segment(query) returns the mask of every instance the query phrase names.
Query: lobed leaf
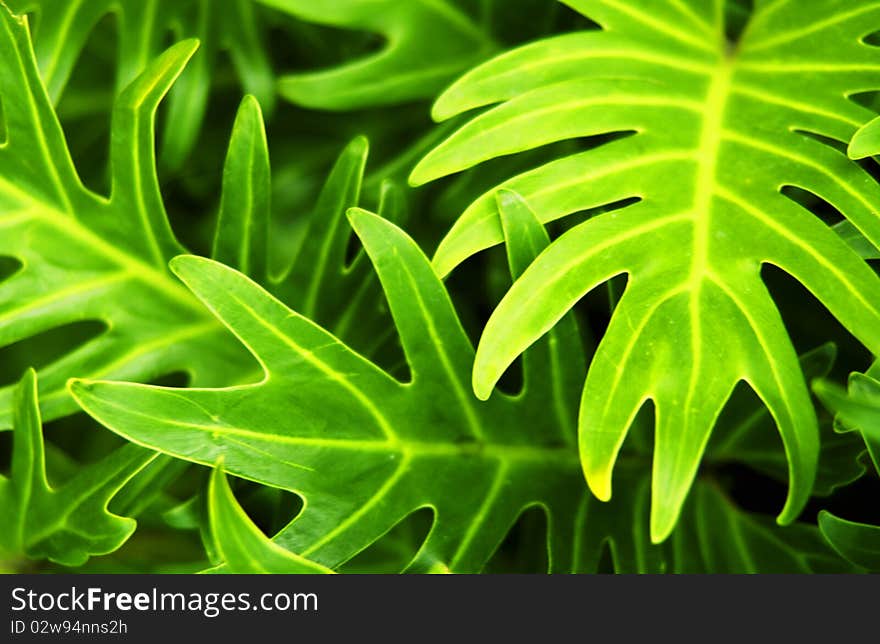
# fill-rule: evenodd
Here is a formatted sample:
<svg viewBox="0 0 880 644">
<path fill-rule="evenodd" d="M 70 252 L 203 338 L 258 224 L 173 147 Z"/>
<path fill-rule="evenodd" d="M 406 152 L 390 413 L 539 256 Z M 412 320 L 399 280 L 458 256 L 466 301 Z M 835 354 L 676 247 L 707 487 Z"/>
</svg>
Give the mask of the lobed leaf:
<svg viewBox="0 0 880 644">
<path fill-rule="evenodd" d="M 150 380 L 178 371 L 187 374 L 192 384 L 210 386 L 250 380 L 254 364 L 228 333 L 168 271 L 167 261 L 184 250 L 171 231 L 155 173 L 154 126 L 156 108 L 197 48 L 194 41 L 179 42 L 157 58 L 119 94 L 114 108 L 111 137 L 112 189 L 108 198 L 84 187 L 71 160 L 62 131 L 38 72 L 25 21 L 4 8 L 0 10 L 0 56 L 11 63 L 0 69 L 0 95 L 8 133 L 0 153 L 0 256 L 16 259 L 21 267 L 0 283 L 0 346 L 5 347 L 72 323 L 87 320 L 101 323 L 105 330 L 79 346 L 70 349 L 39 371 L 42 385 L 41 410 L 48 420 L 76 410 L 64 387 L 69 376 Z M 255 99 L 246 97 L 239 108 L 226 161 L 215 253 L 258 278 L 265 280 L 269 166 L 261 112 Z M 9 428 L 11 387 L 0 388 L 0 428 Z M 357 202 L 337 198 L 338 183 L 331 179 L 324 190 L 340 213 Z M 313 233 L 321 244 L 325 236 L 339 233 L 315 228 Z M 302 274 L 304 288 L 312 277 Z M 363 296 L 369 304 L 369 285 Z M 355 275 L 348 284 L 359 285 Z"/>
<path fill-rule="evenodd" d="M 305 20 L 337 27 L 375 32 L 386 40 L 379 52 L 326 70 L 284 75 L 279 79 L 278 92 L 285 98 L 297 104 L 319 109 L 344 110 L 400 103 L 431 97 L 458 74 L 484 57 L 495 46 L 490 38 L 450 0 L 259 0 L 264 4 Z"/>
<path fill-rule="evenodd" d="M 712 463 L 739 463 L 782 482 L 787 478 L 788 464 L 785 452 L 773 435 L 773 418 L 766 407 L 744 390 L 735 392 L 724 415 L 720 418 L 706 451 L 706 459 Z M 853 482 L 865 474 L 865 467 L 858 461 L 864 450 L 864 442 L 848 434 L 835 432 L 831 418 L 823 418 L 820 424 L 820 441 L 821 449 L 816 479 L 812 493 L 817 496 L 829 496 L 838 488 Z M 800 356 L 801 369 L 808 381 L 827 377 L 836 358 L 837 350 L 833 344 L 828 343 Z"/>
<path fill-rule="evenodd" d="M 111 500 L 128 481 L 155 459 L 157 453 L 132 445 L 124 445 L 98 462 L 80 467 L 72 478 L 56 489 L 49 485 L 46 474 L 44 444 L 37 399 L 37 375 L 31 370 L 26 373 L 15 390 L 14 439 L 10 479 L 0 477 L 0 520 L 4 527 L 0 539 L 0 554 L 9 563 L 22 556 L 37 559 L 47 559 L 68 566 L 81 566 L 91 556 L 112 552 L 128 539 L 135 528 L 135 520 L 110 513 L 107 508 Z"/>
<path fill-rule="evenodd" d="M 157 104 L 195 49 L 193 41 L 177 44 L 160 57 L 120 95 L 114 110 L 112 137 L 113 188 L 109 198 L 91 192 L 81 184 L 66 148 L 64 137 L 40 79 L 24 23 L 4 9 L 0 10 L 0 55 L 9 62 L 0 72 L 0 88 L 7 125 L 7 140 L 0 153 L 0 254 L 18 259 L 23 267 L 0 284 L 0 343 L 3 347 L 78 320 L 100 320 L 107 330 L 41 369 L 42 411 L 49 420 L 75 410 L 63 386 L 72 374 L 148 379 L 176 371 L 188 371 L 196 382 L 222 382 L 229 366 L 249 364 L 227 334 L 167 272 L 166 260 L 182 250 L 171 232 L 155 178 L 153 142 L 153 122 Z M 8 428 L 11 388 L 0 389 L 0 426 Z"/>
<path fill-rule="evenodd" d="M 627 275 L 627 286 L 591 364 L 583 390 L 579 422 L 581 456 L 588 485 L 601 500 L 611 497 L 611 474 L 627 430 L 638 410 L 650 400 L 656 416 L 651 539 L 662 542 L 674 527 L 717 418 L 738 382 L 746 382 L 770 409 L 791 465 L 789 495 L 778 521 L 788 524 L 800 513 L 812 490 L 819 452 L 817 424 L 797 358 L 782 319 L 760 276 L 762 265 L 775 265 L 799 281 L 872 352 L 880 353 L 880 280 L 854 250 L 811 212 L 783 195 L 786 185 L 805 190 L 835 207 L 875 248 L 880 242 L 880 187 L 866 170 L 823 141 L 847 142 L 875 114 L 847 97 L 877 87 L 878 49 L 863 42 L 867 26 L 880 19 L 880 7 L 867 0 L 852 2 L 783 0 L 758 4 L 736 43 L 729 43 L 723 2 L 646 0 L 637 4 L 608 0 L 566 0 L 564 4 L 598 22 L 603 29 L 554 36 L 512 50 L 470 71 L 439 97 L 433 109 L 437 120 L 487 107 L 427 155 L 412 172 L 411 183 L 418 185 L 500 157 L 575 138 L 604 137 L 604 143 L 542 165 L 500 184 L 521 193 L 545 222 L 608 204 L 631 204 L 594 217 L 563 234 L 524 272 L 492 315 L 480 341 L 473 372 L 473 390 L 484 400 L 513 359 L 550 329 L 583 296 L 615 276 Z M 504 240 L 492 190 L 478 198 L 461 216 L 439 247 L 433 263 L 443 276 L 469 256 Z"/>
<path fill-rule="evenodd" d="M 836 413 L 849 431 L 856 429 L 862 434 L 875 468 L 880 474 L 880 383 L 872 375 L 855 373 L 851 375 L 848 394 L 832 384 L 822 380 L 814 381 L 813 389 L 826 406 Z M 819 526 L 825 537 L 838 552 L 849 561 L 875 571 L 880 570 L 880 527 L 846 520 L 824 511 L 819 515 Z"/>
<path fill-rule="evenodd" d="M 196 38 L 203 44 L 171 93 L 162 139 L 162 161 L 167 169 L 179 170 L 193 150 L 207 111 L 211 90 L 216 81 L 212 73 L 222 50 L 227 50 L 245 92 L 255 95 L 270 114 L 275 103 L 274 76 L 264 44 L 252 0 L 227 0 L 222 5 L 204 0 L 89 0 L 85 2 L 70 2 L 66 0 L 7 0 L 8 7 L 17 14 L 33 13 L 36 17 L 34 44 L 36 61 L 52 102 L 57 103 L 63 94 L 77 62 L 82 55 L 89 37 L 103 17 L 113 15 L 116 20 L 118 48 L 116 61 L 116 87 L 119 92 L 142 72 L 163 50 L 168 32 L 172 30 L 179 39 Z"/>
<path fill-rule="evenodd" d="M 522 511 L 534 504 L 547 508 L 553 570 L 571 570 L 576 504 L 584 500 L 570 422 L 559 422 L 557 414 L 571 414 L 571 405 L 560 405 L 550 415 L 535 406 L 535 397 L 564 386 L 561 356 L 580 356 L 576 336 L 555 336 L 544 354 L 556 360 L 546 368 L 547 380 L 530 380 L 521 394 L 484 406 L 473 399 L 465 385 L 474 353 L 443 286 L 417 245 L 391 223 L 364 211 L 352 210 L 349 216 L 382 281 L 412 374 L 412 382 L 398 382 L 323 329 L 283 305 L 241 274 L 209 260 L 185 256 L 174 260 L 173 269 L 259 360 L 266 373 L 260 384 L 222 389 L 169 390 L 161 387 L 76 381 L 71 388 L 84 409 L 133 442 L 156 445 L 163 452 L 210 466 L 222 455 L 225 468 L 235 475 L 296 492 L 306 499 L 306 510 L 274 539 L 278 544 L 332 569 L 348 560 L 418 508 L 432 507 L 436 521 L 410 569 L 429 570 L 441 563 L 454 571 L 479 571 Z M 534 216 L 526 225 L 540 228 Z"/>
<path fill-rule="evenodd" d="M 244 512 L 235 499 L 221 467 L 213 469 L 208 494 L 210 525 L 218 554 L 226 564 L 225 572 L 243 574 L 266 573 L 289 574 L 328 573 L 332 571 L 295 555 L 277 545 L 266 537 Z"/>
</svg>

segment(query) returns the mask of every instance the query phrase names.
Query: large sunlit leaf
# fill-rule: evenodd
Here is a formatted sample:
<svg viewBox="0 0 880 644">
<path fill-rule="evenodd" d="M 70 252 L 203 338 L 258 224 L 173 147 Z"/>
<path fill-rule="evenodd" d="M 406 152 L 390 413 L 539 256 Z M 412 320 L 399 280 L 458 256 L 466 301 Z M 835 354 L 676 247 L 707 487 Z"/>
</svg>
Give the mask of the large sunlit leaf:
<svg viewBox="0 0 880 644">
<path fill-rule="evenodd" d="M 723 0 L 647 0 L 635 3 L 612 0 L 569 0 L 564 3 L 599 23 L 603 30 L 567 34 L 535 42 L 498 57 L 466 74 L 439 98 L 433 110 L 438 120 L 490 105 L 426 157 L 412 172 L 416 184 L 466 169 L 487 160 L 568 139 L 616 134 L 599 145 L 531 170 L 502 184 L 523 194 L 544 222 L 623 199 L 630 205 L 596 216 L 561 236 L 518 280 L 487 323 L 476 357 L 473 389 L 484 399 L 510 363 L 588 292 L 616 275 L 626 275 L 629 282 L 590 367 L 583 392 L 579 424 L 581 456 L 587 481 L 599 499 L 611 498 L 612 469 L 632 418 L 647 401 L 653 402 L 657 424 L 652 486 L 652 539 L 662 541 L 673 529 L 715 422 L 736 384 L 744 380 L 768 406 L 786 448 L 790 471 L 789 496 L 778 520 L 787 524 L 799 514 L 812 490 L 818 455 L 818 426 L 796 355 L 778 311 L 761 278 L 762 265 L 775 265 L 801 282 L 871 351 L 880 354 L 880 281 L 866 263 L 819 218 L 784 194 L 794 186 L 828 202 L 876 247 L 880 241 L 880 187 L 868 172 L 827 141 L 846 142 L 875 115 L 848 96 L 880 88 L 880 50 L 862 41 L 880 25 L 880 6 L 867 0 L 759 1 L 736 42 L 728 41 Z M 502 241 L 500 221 L 490 192 L 468 207 L 440 247 L 433 262 L 443 276 L 470 255 Z"/>
<path fill-rule="evenodd" d="M 135 529 L 135 520 L 108 512 L 108 503 L 129 480 L 156 457 L 156 453 L 131 444 L 119 448 L 98 462 L 80 467 L 74 476 L 59 487 L 51 486 L 47 479 L 43 434 L 37 402 L 37 384 L 35 372 L 29 370 L 16 388 L 13 404 L 15 408 L 12 461 L 10 479 L 0 478 L 0 569 L 5 570 L 19 558 L 48 559 L 69 566 L 80 566 L 91 556 L 111 552 L 120 546 Z"/>
</svg>

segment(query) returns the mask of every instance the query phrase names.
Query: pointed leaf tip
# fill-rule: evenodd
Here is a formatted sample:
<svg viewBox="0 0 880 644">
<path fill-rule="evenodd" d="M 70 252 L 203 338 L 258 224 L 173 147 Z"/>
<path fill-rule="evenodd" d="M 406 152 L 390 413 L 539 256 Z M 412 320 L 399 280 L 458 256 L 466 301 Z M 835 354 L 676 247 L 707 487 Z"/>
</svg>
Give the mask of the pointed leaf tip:
<svg viewBox="0 0 880 644">
<path fill-rule="evenodd" d="M 244 109 L 261 111 L 259 100 L 252 94 L 245 94 L 242 98 L 239 106 L 239 110 Z"/>
<path fill-rule="evenodd" d="M 836 384 L 824 378 L 815 378 L 810 383 L 813 392 L 823 403 L 827 407 L 834 411 L 833 407 L 837 404 L 846 401 L 846 394 L 845 390 Z"/>
<path fill-rule="evenodd" d="M 188 38 L 183 40 L 182 40 L 168 48 L 167 52 L 175 51 L 179 51 L 181 56 L 185 55 L 187 59 L 193 55 L 201 46 L 201 41 L 197 38 Z"/>
<path fill-rule="evenodd" d="M 248 127 L 252 129 L 265 130 L 263 114 L 261 106 L 257 98 L 251 94 L 247 94 L 241 100 L 238 107 L 233 127 L 233 135 L 240 127 Z"/>
<path fill-rule="evenodd" d="M 38 400 L 38 387 L 36 371 L 32 368 L 28 368 L 24 373 L 16 386 L 14 394 L 13 426 L 19 431 L 27 432 L 31 435 L 33 440 L 42 442 L 42 436 L 41 419 Z"/>
<path fill-rule="evenodd" d="M 19 386 L 22 387 L 37 389 L 37 374 L 36 370 L 32 367 L 28 367 L 24 372 L 19 382 Z"/>
<path fill-rule="evenodd" d="M 142 98 L 154 93 L 156 97 L 152 102 L 157 102 L 168 90 L 200 46 L 199 39 L 192 38 L 178 42 L 167 49 L 151 62 L 123 91 L 117 100 L 119 104 L 129 103 L 133 97 L 138 98 L 135 102 L 138 107 L 144 102 Z"/>
<path fill-rule="evenodd" d="M 76 398 L 78 394 L 87 392 L 92 382 L 85 379 L 79 378 L 71 378 L 67 380 L 66 386 L 69 392 Z"/>
<path fill-rule="evenodd" d="M 416 188 L 424 185 L 436 178 L 436 173 L 433 173 L 426 169 L 428 164 L 425 162 L 430 158 L 430 154 L 418 162 L 408 175 L 407 182 L 410 187 Z"/>
<path fill-rule="evenodd" d="M 650 520 L 650 539 L 652 544 L 658 545 L 664 542 L 671 534 L 675 528 L 681 513 L 681 507 L 673 511 L 666 511 L 666 509 L 657 509 L 658 504 L 652 504 Z"/>
<path fill-rule="evenodd" d="M 414 246 L 416 245 L 400 227 L 380 215 L 358 207 L 353 207 L 346 210 L 346 215 L 353 230 L 362 243 L 367 247 L 371 241 L 380 240 L 391 240 L 394 244 L 408 243 Z"/>
<path fill-rule="evenodd" d="M 85 412 L 91 415 L 95 415 L 95 404 L 99 402 L 96 396 L 96 391 L 102 381 L 79 378 L 72 378 L 67 381 L 66 388 L 77 405 Z"/>
</svg>

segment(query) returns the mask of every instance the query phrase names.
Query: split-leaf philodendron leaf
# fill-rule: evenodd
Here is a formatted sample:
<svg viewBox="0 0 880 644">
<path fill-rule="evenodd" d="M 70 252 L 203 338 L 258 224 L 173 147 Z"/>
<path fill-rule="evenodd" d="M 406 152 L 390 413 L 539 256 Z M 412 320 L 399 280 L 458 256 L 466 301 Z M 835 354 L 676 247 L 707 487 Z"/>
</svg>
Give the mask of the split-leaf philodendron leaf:
<svg viewBox="0 0 880 644">
<path fill-rule="evenodd" d="M 280 95 L 298 104 L 324 109 L 341 110 L 391 104 L 431 97 L 458 74 L 485 57 L 495 47 L 492 41 L 452 0 L 259 0 L 264 4 L 309 21 L 355 30 L 366 30 L 380 34 L 387 40 L 379 51 L 327 70 L 285 75 L 279 81 L 278 88 Z"/>
<path fill-rule="evenodd" d="M 215 71 L 227 54 L 236 80 L 244 91 L 257 97 L 266 115 L 273 116 L 277 96 L 303 106 L 332 110 L 347 110 L 430 99 L 458 75 L 496 49 L 490 34 L 453 0 L 307 0 L 89 0 L 81 3 L 64 0 L 7 0 L 12 12 L 31 15 L 36 60 L 53 104 L 61 101 L 78 66 L 86 65 L 94 52 L 88 48 L 90 38 L 111 40 L 117 51 L 97 50 L 111 59 L 115 72 L 114 85 L 119 92 L 166 48 L 169 32 L 178 39 L 195 38 L 202 44 L 170 92 L 161 138 L 161 164 L 165 171 L 182 172 L 196 147 L 213 98 L 229 82 Z M 270 26 L 280 18 L 289 22 L 282 23 L 288 50 L 311 45 L 316 49 L 346 49 L 334 41 L 322 42 L 322 33 L 307 30 L 313 24 L 373 32 L 387 40 L 381 51 L 357 56 L 355 60 L 321 70 L 291 73 L 274 69 L 267 41 Z M 102 101 L 96 96 L 77 98 L 94 110 Z M 102 24 L 112 17 L 112 26 Z"/>
<path fill-rule="evenodd" d="M 179 38 L 198 38 L 202 45 L 171 92 L 168 118 L 163 132 L 162 161 L 170 169 L 179 169 L 194 146 L 207 110 L 212 80 L 212 67 L 217 64 L 221 50 L 228 50 L 245 90 L 259 98 L 264 109 L 271 113 L 275 99 L 274 80 L 267 54 L 262 45 L 253 0 L 226 0 L 222 3 L 205 0 L 89 0 L 80 2 L 65 0 L 8 0 L 9 7 L 17 14 L 31 13 L 35 18 L 34 47 L 38 66 L 50 97 L 54 103 L 60 99 L 90 36 L 103 18 L 113 16 L 117 27 L 116 86 L 121 90 L 147 67 L 163 51 L 169 31 L 175 31 Z"/>
<path fill-rule="evenodd" d="M 208 499 L 211 530 L 217 553 L 225 563 L 227 572 L 245 574 L 299 574 L 332 572 L 330 570 L 287 551 L 268 539 L 248 517 L 237 502 L 221 467 L 216 467 L 212 473 L 209 488 Z"/>
<path fill-rule="evenodd" d="M 880 244 L 880 187 L 871 175 L 828 142 L 846 143 L 875 114 L 849 98 L 852 94 L 880 89 L 880 50 L 864 41 L 880 25 L 880 6 L 870 2 L 760 0 L 736 42 L 728 41 L 723 0 L 642 1 L 568 0 L 564 3 L 600 24 L 601 30 L 567 34 L 535 42 L 497 57 L 465 75 L 437 99 L 433 114 L 438 120 L 490 105 L 423 159 L 411 175 L 417 185 L 491 159 L 578 137 L 617 136 L 508 180 L 503 186 L 521 192 L 544 221 L 626 199 L 627 206 L 596 216 L 562 235 L 517 281 L 487 323 L 476 356 L 472 386 L 485 399 L 509 364 L 589 291 L 617 275 L 627 275 L 627 286 L 589 368 L 579 412 L 580 453 L 587 482 L 599 499 L 611 498 L 613 466 L 634 414 L 652 400 L 656 426 L 652 487 L 652 539 L 660 542 L 672 531 L 716 420 L 737 382 L 745 381 L 769 407 L 786 448 L 790 471 L 789 495 L 778 521 L 788 524 L 801 512 L 813 488 L 818 450 L 816 419 L 787 329 L 761 277 L 761 266 L 774 265 L 800 281 L 870 351 L 880 354 L 880 282 L 869 266 L 820 219 L 786 195 L 788 186 L 805 191 L 832 205 L 875 246 Z M 438 248 L 433 264 L 443 276 L 469 256 L 504 239 L 492 195 L 486 193 L 465 211 Z"/>
<path fill-rule="evenodd" d="M 824 381 L 816 381 L 814 389 L 825 404 L 839 415 L 841 431 L 860 430 L 876 472 L 880 475 L 880 383 L 875 378 L 876 374 L 873 370 L 867 374 L 853 373 L 850 378 L 848 395 L 838 387 Z M 819 518 L 819 526 L 826 537 L 839 553 L 854 563 L 875 571 L 880 571 L 880 526 L 846 520 L 824 511 Z"/>
<path fill-rule="evenodd" d="M 527 357 L 525 391 L 480 405 L 466 386 L 474 352 L 444 288 L 425 256 L 402 231 L 375 215 L 355 209 L 349 216 L 383 284 L 410 368 L 411 382 L 397 381 L 311 321 L 289 309 L 238 272 L 211 261 L 190 256 L 174 259 L 173 269 L 197 296 L 238 336 L 264 367 L 265 377 L 259 384 L 222 389 L 180 389 L 79 381 L 73 384 L 74 396 L 91 415 L 126 438 L 173 455 L 209 465 L 222 456 L 227 472 L 303 495 L 306 510 L 275 539 L 300 555 L 332 568 L 345 562 L 415 510 L 431 506 L 435 524 L 410 569 L 427 570 L 439 562 L 454 571 L 479 571 L 523 510 L 532 505 L 544 507 L 548 515 L 552 569 L 570 571 L 575 560 L 573 532 L 580 529 L 577 506 L 588 501 L 587 491 L 571 496 L 581 480 L 574 442 L 574 386 L 583 375 L 582 350 L 574 322 L 570 319 Z M 515 198 L 508 218 L 516 228 L 511 254 L 514 270 L 528 263 L 548 240 L 533 214 Z M 551 402 L 549 412 L 533 400 Z"/>
<path fill-rule="evenodd" d="M 107 508 L 109 502 L 128 481 L 157 456 L 156 452 L 129 444 L 118 449 L 100 461 L 83 467 L 73 478 L 57 488 L 50 485 L 47 479 L 43 433 L 37 402 L 37 382 L 35 373 L 29 370 L 15 389 L 13 448 L 10 479 L 0 478 L 0 522 L 4 526 L 0 538 L 0 569 L 4 570 L 20 557 L 45 558 L 70 566 L 82 565 L 90 556 L 112 552 L 122 544 L 135 529 L 135 520 L 111 514 Z"/>
<path fill-rule="evenodd" d="M 154 60 L 118 97 L 114 106 L 111 145 L 112 187 L 108 197 L 84 188 L 67 150 L 64 137 L 37 70 L 25 22 L 2 8 L 0 12 L 0 56 L 10 64 L 0 65 L 0 83 L 6 139 L 0 151 L 0 254 L 15 259 L 20 266 L 0 284 L 0 346 L 7 346 L 73 323 L 89 320 L 102 323 L 104 330 L 41 369 L 41 407 L 48 420 L 75 410 L 63 386 L 71 376 L 147 380 L 175 372 L 186 372 L 194 384 L 217 385 L 247 380 L 256 367 L 225 330 L 167 269 L 167 261 L 185 250 L 171 231 L 155 172 L 154 121 L 158 103 L 196 50 L 195 41 L 182 41 Z M 261 112 L 255 99 L 246 96 L 237 113 L 227 155 L 214 249 L 216 256 L 267 284 L 270 165 Z M 298 288 L 337 287 L 349 235 L 336 224 L 348 206 L 356 205 L 367 145 L 357 140 L 343 153 L 312 218 L 308 220 L 310 235 L 329 249 L 344 249 L 326 253 L 327 269 L 319 274 L 296 274 L 292 278 Z M 369 276 L 363 270 L 344 273 L 346 288 L 363 290 L 364 308 L 369 304 Z M 0 428 L 9 428 L 11 385 L 0 389 Z M 283 274 L 277 287 L 286 293 L 291 281 Z"/>
<path fill-rule="evenodd" d="M 197 382 L 221 382 L 229 364 L 248 364 L 224 332 L 165 268 L 168 259 L 183 250 L 171 232 L 154 175 L 153 120 L 157 104 L 196 47 L 190 40 L 172 47 L 121 93 L 114 108 L 112 139 L 112 191 L 108 198 L 82 186 L 65 145 L 64 138 L 37 70 L 25 22 L 2 8 L 0 12 L 0 83 L 7 138 L 0 152 L 0 253 L 17 259 L 21 268 L 0 284 L 0 345 L 5 346 L 76 321 L 93 320 L 106 324 L 106 331 L 53 362 L 41 372 L 42 410 L 51 419 L 74 409 L 63 387 L 68 377 L 87 372 L 118 378 L 150 378 L 177 370 L 189 371 Z M 9 426 L 11 388 L 0 389 L 0 425 Z"/>
</svg>

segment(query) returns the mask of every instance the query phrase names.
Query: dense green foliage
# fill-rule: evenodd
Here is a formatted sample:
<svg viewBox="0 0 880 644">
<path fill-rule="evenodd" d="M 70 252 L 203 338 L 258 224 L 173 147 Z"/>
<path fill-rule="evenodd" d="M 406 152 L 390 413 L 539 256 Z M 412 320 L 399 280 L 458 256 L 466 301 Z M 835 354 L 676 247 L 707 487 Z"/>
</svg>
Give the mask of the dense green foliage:
<svg viewBox="0 0 880 644">
<path fill-rule="evenodd" d="M 857 572 L 880 569 L 880 383 L 871 356 L 880 355 L 880 280 L 870 262 L 880 257 L 880 173 L 873 158 L 880 148 L 880 5 L 866 0 L 260 0 L 110 1 L 0 0 L 0 524 L 0 570 L 9 571 L 307 573 L 396 572 Z"/>
</svg>

